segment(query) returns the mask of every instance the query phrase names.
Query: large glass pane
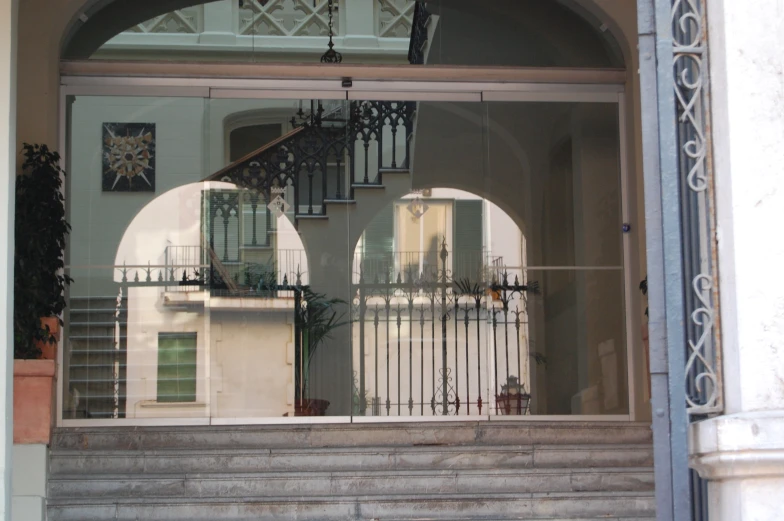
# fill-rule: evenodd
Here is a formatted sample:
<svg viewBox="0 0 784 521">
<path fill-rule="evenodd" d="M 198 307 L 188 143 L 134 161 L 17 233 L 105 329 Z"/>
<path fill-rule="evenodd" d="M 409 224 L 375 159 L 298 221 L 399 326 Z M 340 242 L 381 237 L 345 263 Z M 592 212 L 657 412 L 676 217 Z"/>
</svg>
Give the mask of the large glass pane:
<svg viewBox="0 0 784 521">
<path fill-rule="evenodd" d="M 494 103 L 386 101 L 167 98 L 80 96 L 70 101 L 68 213 L 73 226 L 67 268 L 76 281 L 70 291 L 63 381 L 65 418 L 209 418 L 240 422 L 286 417 L 298 422 L 313 417 L 415 417 L 622 414 L 628 413 L 617 105 L 597 103 Z"/>
<path fill-rule="evenodd" d="M 199 300 L 182 298 L 205 261 L 200 254 L 201 182 L 207 171 L 209 148 L 205 146 L 206 104 L 202 98 L 174 98 L 80 96 L 69 100 L 69 136 L 67 191 L 69 219 L 72 226 L 67 255 L 67 270 L 75 281 L 70 287 L 63 358 L 63 418 L 110 418 L 207 417 L 209 413 L 209 329 Z"/>
<path fill-rule="evenodd" d="M 518 281 L 529 289 L 520 293 L 506 284 L 497 295 L 501 302 L 497 323 L 508 329 L 520 319 L 520 337 L 528 356 L 521 354 L 522 383 L 530 396 L 530 411 L 534 414 L 566 415 L 628 414 L 622 238 L 620 165 L 618 129 L 618 106 L 610 103 L 541 103 L 495 102 L 487 103 L 487 185 L 495 188 L 495 202 L 508 210 L 524 232 L 522 264 L 502 263 L 508 284 Z M 498 400 L 508 399 L 502 388 L 510 370 L 517 377 L 513 363 L 506 365 L 507 330 L 494 336 L 494 350 Z M 510 295 L 521 299 L 512 306 L 503 304 Z"/>
</svg>

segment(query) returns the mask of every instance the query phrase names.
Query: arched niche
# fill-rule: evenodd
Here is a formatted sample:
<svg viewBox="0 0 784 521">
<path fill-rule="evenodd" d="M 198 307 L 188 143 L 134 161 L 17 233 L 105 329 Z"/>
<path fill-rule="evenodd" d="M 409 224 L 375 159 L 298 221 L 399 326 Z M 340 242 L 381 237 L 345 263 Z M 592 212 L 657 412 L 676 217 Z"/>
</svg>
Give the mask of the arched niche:
<svg viewBox="0 0 784 521">
<path fill-rule="evenodd" d="M 428 2 L 428 8 L 441 17 L 429 63 L 482 65 L 584 67 L 623 67 L 629 56 L 630 47 L 623 36 L 618 22 L 593 0 L 496 0 L 489 2 L 474 0 L 442 0 Z M 180 9 L 210 3 L 199 0 L 162 0 L 154 2 L 141 2 L 130 0 L 86 0 L 77 11 L 61 38 L 61 58 L 69 60 L 89 59 L 102 45 L 118 34 L 154 17 Z M 491 49 L 479 62 L 469 59 L 478 52 L 482 57 L 484 48 Z M 448 58 L 438 60 L 437 55 Z"/>
</svg>

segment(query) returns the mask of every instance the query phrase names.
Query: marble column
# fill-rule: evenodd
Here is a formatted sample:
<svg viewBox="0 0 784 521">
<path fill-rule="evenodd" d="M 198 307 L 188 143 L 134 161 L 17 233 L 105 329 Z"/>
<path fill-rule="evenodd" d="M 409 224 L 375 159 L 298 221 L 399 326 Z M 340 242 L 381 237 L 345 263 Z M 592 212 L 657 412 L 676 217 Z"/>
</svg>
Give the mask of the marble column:
<svg viewBox="0 0 784 521">
<path fill-rule="evenodd" d="M 0 331 L 4 333 L 0 339 L 3 354 L 0 358 L 0 372 L 3 384 L 0 388 L 0 416 L 3 420 L 3 427 L 0 431 L 0 465 L 2 485 L 0 489 L 0 520 L 10 520 L 13 426 L 13 252 L 14 230 L 14 183 L 16 167 L 16 72 L 17 18 L 18 0 L 0 0 L 0 210 L 0 297 Z"/>
<path fill-rule="evenodd" d="M 782 508 L 781 492 L 784 488 L 784 277 L 780 276 L 784 245 L 777 230 L 784 218 L 784 0 L 760 0 L 750 3 L 727 0 L 707 0 L 710 43 L 713 153 L 716 184 L 720 283 L 720 308 L 725 415 L 693 424 L 690 438 L 691 464 L 709 481 L 710 521 L 771 521 L 780 519 Z"/>
</svg>

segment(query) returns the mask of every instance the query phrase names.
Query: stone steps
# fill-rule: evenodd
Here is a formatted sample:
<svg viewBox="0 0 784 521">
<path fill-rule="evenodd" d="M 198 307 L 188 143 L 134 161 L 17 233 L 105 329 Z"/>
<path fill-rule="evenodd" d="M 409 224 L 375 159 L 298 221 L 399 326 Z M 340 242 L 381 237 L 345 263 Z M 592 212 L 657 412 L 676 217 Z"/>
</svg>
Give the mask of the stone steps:
<svg viewBox="0 0 784 521">
<path fill-rule="evenodd" d="M 378 470 L 410 470 L 423 469 L 434 470 L 528 468 L 568 468 L 576 466 L 583 468 L 618 467 L 652 467 L 653 455 L 651 446 L 621 445 L 610 447 L 600 445 L 528 446 L 491 447 L 481 446 L 437 447 L 350 448 L 338 448 L 325 452 L 320 449 L 306 448 L 294 450 L 277 449 L 169 450 L 148 450 L 131 453 L 124 451 L 59 451 L 52 454 L 50 466 L 53 473 L 73 476 L 140 472 L 162 474 L 176 471 L 184 473 L 206 473 L 221 468 L 230 468 L 237 472 L 261 472 L 340 471 L 371 468 Z"/>
<path fill-rule="evenodd" d="M 142 476 L 114 475 L 102 475 L 92 478 L 84 476 L 58 476 L 49 480 L 50 499 L 106 497 L 119 498 L 150 498 L 159 497 L 182 498 L 240 498 L 244 500 L 290 495 L 306 496 L 399 495 L 430 495 L 443 492 L 452 494 L 499 493 L 517 494 L 559 492 L 647 492 L 653 489 L 653 476 L 649 469 L 641 468 L 617 469 L 523 469 L 362 471 L 237 473 L 227 466 L 214 473 L 166 475 L 146 474 Z"/>
<path fill-rule="evenodd" d="M 445 520 L 455 521 L 470 520 L 511 520 L 515 519 L 538 520 L 645 520 L 654 518 L 654 502 L 652 494 L 614 492 L 610 494 L 572 493 L 516 494 L 460 494 L 438 493 L 430 495 L 402 495 L 326 497 L 308 496 L 269 497 L 262 501 L 239 501 L 233 498 L 205 498 L 199 501 L 147 498 L 143 500 L 108 498 L 85 500 L 49 500 L 49 519 L 53 521 L 191 521 L 258 521 L 295 519 L 299 521 L 354 520 L 398 520 L 402 521 Z"/>
<path fill-rule="evenodd" d="M 51 521 L 171 521 L 358 520 L 528 520 L 613 521 L 653 520 L 654 508 L 651 433 L 649 425 L 614 422 L 489 421 L 481 422 L 373 423 L 306 425 L 167 427 L 94 427 L 55 429 L 52 445 L 47 513 Z"/>
<path fill-rule="evenodd" d="M 144 450 L 167 449 L 252 449 L 354 447 L 476 446 L 537 445 L 622 445 L 639 444 L 651 446 L 652 434 L 649 424 L 621 422 L 594 422 L 590 423 L 534 421 L 527 422 L 509 421 L 479 421 L 477 422 L 377 423 L 241 426 L 159 427 L 132 428 L 124 427 L 92 427 L 56 429 L 53 434 L 53 448 L 73 450 Z"/>
</svg>

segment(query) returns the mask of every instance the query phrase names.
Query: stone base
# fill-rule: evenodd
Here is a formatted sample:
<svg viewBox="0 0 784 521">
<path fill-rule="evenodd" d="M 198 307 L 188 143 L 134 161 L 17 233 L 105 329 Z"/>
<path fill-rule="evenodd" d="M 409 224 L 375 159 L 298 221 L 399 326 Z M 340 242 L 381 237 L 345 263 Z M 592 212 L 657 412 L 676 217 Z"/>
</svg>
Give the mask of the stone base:
<svg viewBox="0 0 784 521">
<path fill-rule="evenodd" d="M 12 514 L 11 521 L 41 521 L 45 520 L 46 500 L 46 492 L 48 469 L 48 447 L 42 444 L 28 445 L 20 445 L 14 444 L 13 449 L 12 492 Z"/>
<path fill-rule="evenodd" d="M 690 463 L 709 483 L 710 521 L 779 521 L 781 517 L 781 492 L 784 488 L 784 410 L 744 413 L 719 417 L 692 424 L 690 434 Z"/>
</svg>

